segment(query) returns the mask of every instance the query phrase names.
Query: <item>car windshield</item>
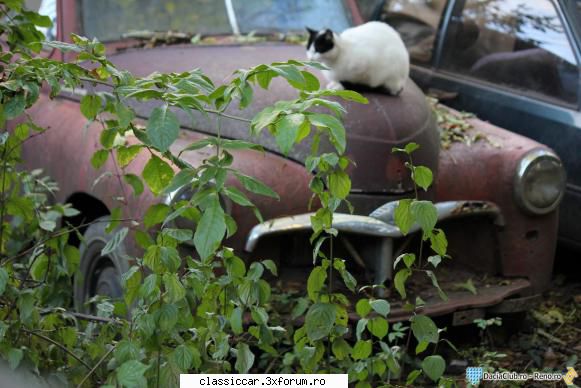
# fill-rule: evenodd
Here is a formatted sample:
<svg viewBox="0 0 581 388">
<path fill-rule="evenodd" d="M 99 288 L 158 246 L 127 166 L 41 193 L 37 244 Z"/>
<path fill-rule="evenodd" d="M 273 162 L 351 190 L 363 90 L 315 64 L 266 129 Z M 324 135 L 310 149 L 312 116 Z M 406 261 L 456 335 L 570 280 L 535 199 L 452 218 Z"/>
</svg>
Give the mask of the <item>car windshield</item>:
<svg viewBox="0 0 581 388">
<path fill-rule="evenodd" d="M 318 29 L 327 27 L 340 32 L 352 25 L 349 9 L 343 1 L 332 0 L 156 0 L 80 0 L 83 32 L 86 36 L 95 37 L 102 41 L 110 41 L 122 38 L 126 33 L 136 31 L 177 31 L 186 33 L 207 35 L 247 33 L 303 32 L 306 26 Z"/>
</svg>

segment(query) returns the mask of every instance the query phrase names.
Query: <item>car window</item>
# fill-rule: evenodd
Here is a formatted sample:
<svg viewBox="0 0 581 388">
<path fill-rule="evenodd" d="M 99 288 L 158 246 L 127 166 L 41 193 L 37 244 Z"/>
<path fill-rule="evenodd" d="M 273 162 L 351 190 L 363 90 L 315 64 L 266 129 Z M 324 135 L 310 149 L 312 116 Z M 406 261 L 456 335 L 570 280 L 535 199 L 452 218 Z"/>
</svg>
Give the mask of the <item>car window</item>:
<svg viewBox="0 0 581 388">
<path fill-rule="evenodd" d="M 575 103 L 577 99 L 577 84 L 578 72 L 575 58 L 560 19 L 551 1 L 547 0 L 538 0 L 533 2 L 526 0 L 466 0 L 463 9 L 455 10 L 449 26 L 444 46 L 442 65 L 444 69 L 456 72 L 521 91 L 527 91 L 539 97 L 551 97 L 570 103 Z"/>
<path fill-rule="evenodd" d="M 352 22 L 344 1 L 330 0 L 242 0 L 232 2 L 237 23 L 242 33 L 259 32 L 304 32 L 306 26 L 315 29 L 331 28 L 335 31 L 343 31 L 351 26 Z"/>
<path fill-rule="evenodd" d="M 409 52 L 412 63 L 422 65 L 427 65 L 431 64 L 437 32 L 442 14 L 446 4 L 446 0 L 418 0 L 414 1 L 404 0 L 393 0 L 388 2 L 380 19 L 396 29 L 400 34 Z"/>
</svg>

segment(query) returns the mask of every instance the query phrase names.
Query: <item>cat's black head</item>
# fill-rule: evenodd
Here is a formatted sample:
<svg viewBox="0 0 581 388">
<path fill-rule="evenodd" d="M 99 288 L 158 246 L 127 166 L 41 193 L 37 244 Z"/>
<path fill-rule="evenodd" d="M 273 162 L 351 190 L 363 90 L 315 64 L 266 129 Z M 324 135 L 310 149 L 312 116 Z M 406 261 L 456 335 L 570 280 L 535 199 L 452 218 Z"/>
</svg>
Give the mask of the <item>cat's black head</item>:
<svg viewBox="0 0 581 388">
<path fill-rule="evenodd" d="M 331 50 L 334 46 L 334 38 L 332 30 L 328 29 L 317 31 L 306 27 L 309 34 L 309 39 L 307 43 L 307 51 L 311 50 L 312 45 L 313 47 L 314 51 L 321 54 Z"/>
</svg>

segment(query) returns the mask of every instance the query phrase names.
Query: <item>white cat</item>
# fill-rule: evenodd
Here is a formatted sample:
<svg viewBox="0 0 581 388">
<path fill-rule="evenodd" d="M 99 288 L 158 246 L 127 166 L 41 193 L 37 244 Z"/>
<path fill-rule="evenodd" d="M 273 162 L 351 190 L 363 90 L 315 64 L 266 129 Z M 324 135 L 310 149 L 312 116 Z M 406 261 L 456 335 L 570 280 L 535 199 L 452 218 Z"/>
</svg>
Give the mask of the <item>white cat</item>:
<svg viewBox="0 0 581 388">
<path fill-rule="evenodd" d="M 401 92 L 409 75 L 409 54 L 398 32 L 385 23 L 373 21 L 345 30 L 339 35 L 328 29 L 317 31 L 307 28 L 310 36 L 307 45 L 307 58 L 325 64 L 330 70 L 322 71 L 329 81 L 327 89 L 343 89 L 341 82 L 363 85 L 373 88 L 384 87 L 391 95 L 396 95 Z"/>
</svg>

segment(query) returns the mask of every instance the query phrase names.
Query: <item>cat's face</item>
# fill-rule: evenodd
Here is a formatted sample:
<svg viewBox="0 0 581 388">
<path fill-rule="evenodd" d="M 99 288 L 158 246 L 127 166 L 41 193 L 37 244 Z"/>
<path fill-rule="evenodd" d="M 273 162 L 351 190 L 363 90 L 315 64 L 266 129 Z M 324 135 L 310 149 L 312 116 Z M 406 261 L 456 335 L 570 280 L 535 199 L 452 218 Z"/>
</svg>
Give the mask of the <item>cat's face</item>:
<svg viewBox="0 0 581 388">
<path fill-rule="evenodd" d="M 333 32 L 329 29 L 317 31 L 306 27 L 309 34 L 309 39 L 307 45 L 307 58 L 310 60 L 314 60 L 316 61 L 327 58 L 334 50 L 335 46 L 334 36 Z"/>
</svg>

